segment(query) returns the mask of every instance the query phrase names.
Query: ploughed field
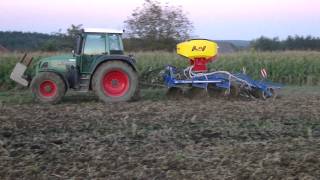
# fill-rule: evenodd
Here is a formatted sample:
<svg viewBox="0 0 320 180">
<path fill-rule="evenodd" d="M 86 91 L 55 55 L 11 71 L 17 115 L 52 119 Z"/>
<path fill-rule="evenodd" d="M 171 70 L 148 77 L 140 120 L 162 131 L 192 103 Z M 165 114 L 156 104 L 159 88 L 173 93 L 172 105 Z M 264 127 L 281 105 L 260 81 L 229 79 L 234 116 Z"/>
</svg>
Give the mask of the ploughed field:
<svg viewBox="0 0 320 180">
<path fill-rule="evenodd" d="M 138 102 L 104 104 L 89 96 L 78 100 L 79 96 L 69 95 L 59 105 L 45 105 L 27 102 L 22 104 L 14 103 L 0 103 L 0 179 L 64 179 L 68 178 L 93 179 L 240 179 L 294 179 L 320 179 L 320 93 L 305 93 L 301 92 L 295 93 L 290 92 L 280 95 L 277 99 L 265 101 L 217 98 L 184 99 L 175 100 L 144 98 Z"/>
</svg>

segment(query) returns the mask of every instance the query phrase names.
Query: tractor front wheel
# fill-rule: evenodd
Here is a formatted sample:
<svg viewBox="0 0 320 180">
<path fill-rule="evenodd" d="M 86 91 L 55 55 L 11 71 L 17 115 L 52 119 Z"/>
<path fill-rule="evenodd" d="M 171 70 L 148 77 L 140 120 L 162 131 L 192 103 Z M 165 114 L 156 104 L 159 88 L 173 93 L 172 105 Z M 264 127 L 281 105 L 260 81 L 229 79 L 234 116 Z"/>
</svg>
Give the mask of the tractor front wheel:
<svg viewBox="0 0 320 180">
<path fill-rule="evenodd" d="M 98 68 L 94 74 L 92 81 L 92 88 L 97 96 L 104 102 L 114 102 L 127 101 L 132 100 L 138 91 L 138 78 L 137 74 L 133 68 L 125 62 L 119 61 L 112 61 L 101 64 Z"/>
<path fill-rule="evenodd" d="M 59 102 L 65 94 L 66 90 L 66 86 L 65 83 L 61 77 L 55 73 L 51 72 L 41 72 L 34 78 L 33 79 L 31 83 L 31 91 L 34 98 L 36 100 L 42 103 L 45 103 L 54 104 Z"/>
</svg>

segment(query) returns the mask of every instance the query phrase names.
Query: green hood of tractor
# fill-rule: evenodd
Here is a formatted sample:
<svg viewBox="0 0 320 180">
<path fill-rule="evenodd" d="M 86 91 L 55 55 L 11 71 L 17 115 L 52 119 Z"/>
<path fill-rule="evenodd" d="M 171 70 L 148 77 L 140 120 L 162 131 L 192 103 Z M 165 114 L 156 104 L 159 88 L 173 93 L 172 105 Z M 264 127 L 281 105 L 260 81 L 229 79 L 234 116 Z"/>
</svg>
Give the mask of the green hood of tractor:
<svg viewBox="0 0 320 180">
<path fill-rule="evenodd" d="M 73 65 L 75 68 L 76 64 L 76 57 L 72 57 L 74 56 L 70 54 L 62 54 L 64 55 L 52 56 L 45 58 L 40 59 L 39 63 L 37 67 L 38 70 L 36 71 L 43 71 L 52 70 L 57 71 L 63 73 L 67 71 L 67 67 Z"/>
<path fill-rule="evenodd" d="M 52 56 L 41 59 L 43 61 L 47 61 L 45 60 L 50 61 L 54 61 L 59 60 L 57 61 L 61 60 L 59 61 L 63 60 L 62 61 L 70 58 L 73 59 L 74 59 L 76 58 L 72 56 L 74 55 L 68 54 L 61 54 L 63 55 Z"/>
</svg>

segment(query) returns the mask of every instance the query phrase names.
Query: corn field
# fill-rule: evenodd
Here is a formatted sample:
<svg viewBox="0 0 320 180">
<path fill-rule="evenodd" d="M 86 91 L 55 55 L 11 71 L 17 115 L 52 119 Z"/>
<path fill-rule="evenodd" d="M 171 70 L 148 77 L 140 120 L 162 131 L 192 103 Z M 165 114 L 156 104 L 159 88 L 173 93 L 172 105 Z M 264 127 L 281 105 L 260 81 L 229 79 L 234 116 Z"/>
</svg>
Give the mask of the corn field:
<svg viewBox="0 0 320 180">
<path fill-rule="evenodd" d="M 260 69 L 265 68 L 268 70 L 269 80 L 276 82 L 293 85 L 310 85 L 308 86 L 320 85 L 320 52 L 310 51 L 286 51 L 282 52 L 241 52 L 229 54 L 222 54 L 209 66 L 210 70 L 224 70 L 232 72 L 241 72 L 245 67 L 246 73 L 256 79 L 260 79 Z M 154 82 L 161 83 L 161 77 L 159 77 L 159 73 L 164 66 L 170 64 L 180 68 L 184 68 L 188 66 L 188 60 L 175 54 L 175 53 L 155 51 L 157 52 L 138 52 L 132 53 L 137 61 L 137 67 L 142 81 L 146 80 L 150 82 Z M 0 90 L 7 90 L 15 87 L 15 83 L 10 80 L 9 77 L 11 70 L 22 55 L 19 53 L 7 53 L 3 54 L 0 54 Z M 30 54 L 35 58 L 33 65 L 35 65 L 40 58 L 60 53 L 41 53 L 39 52 Z M 33 70 L 31 67 L 28 73 L 33 74 Z"/>
</svg>

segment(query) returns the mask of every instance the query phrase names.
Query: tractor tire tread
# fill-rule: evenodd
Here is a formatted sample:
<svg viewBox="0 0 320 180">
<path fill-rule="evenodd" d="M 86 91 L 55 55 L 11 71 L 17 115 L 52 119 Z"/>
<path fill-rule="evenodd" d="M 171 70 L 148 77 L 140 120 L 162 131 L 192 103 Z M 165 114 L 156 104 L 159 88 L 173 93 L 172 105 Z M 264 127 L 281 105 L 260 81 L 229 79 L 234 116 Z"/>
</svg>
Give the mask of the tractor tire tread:
<svg viewBox="0 0 320 180">
<path fill-rule="evenodd" d="M 41 72 L 35 76 L 32 80 L 30 86 L 31 91 L 34 101 L 42 103 L 51 104 L 55 104 L 59 103 L 65 94 L 67 90 L 67 87 L 63 79 L 57 74 L 53 72 Z M 40 93 L 40 84 L 46 80 L 50 80 L 54 82 L 57 86 L 57 92 L 55 95 L 55 96 L 49 98 L 47 97 L 43 97 Z"/>
</svg>

